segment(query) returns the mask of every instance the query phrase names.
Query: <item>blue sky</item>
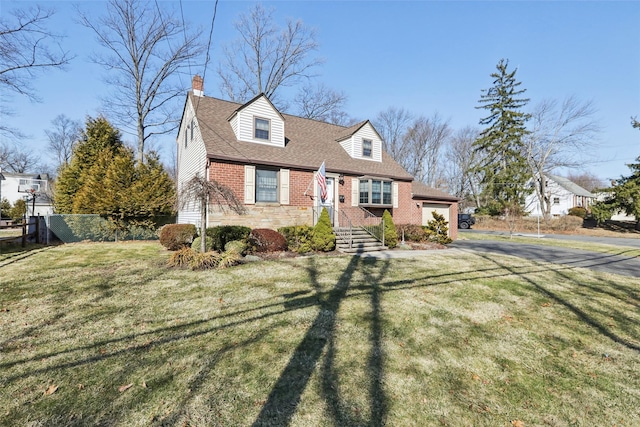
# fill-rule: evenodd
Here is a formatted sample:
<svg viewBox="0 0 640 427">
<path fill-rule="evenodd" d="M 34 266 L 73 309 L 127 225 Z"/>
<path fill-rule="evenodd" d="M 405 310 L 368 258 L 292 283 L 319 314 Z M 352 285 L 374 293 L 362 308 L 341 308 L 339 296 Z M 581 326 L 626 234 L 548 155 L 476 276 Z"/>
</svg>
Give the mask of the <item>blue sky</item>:
<svg viewBox="0 0 640 427">
<path fill-rule="evenodd" d="M 274 18 L 283 24 L 287 17 L 300 19 L 317 31 L 320 48 L 318 54 L 327 61 L 318 71 L 320 80 L 331 88 L 344 91 L 348 95 L 347 113 L 359 119 L 373 119 L 377 113 L 391 106 L 403 107 L 417 115 L 431 115 L 437 111 L 455 130 L 468 125 L 476 126 L 485 112 L 476 108 L 482 90 L 492 85 L 490 75 L 501 58 L 509 59 L 510 66 L 518 67 L 517 77 L 531 100 L 530 106 L 544 99 L 562 99 L 570 95 L 593 102 L 602 131 L 593 154 L 597 162 L 583 167 L 601 178 L 612 179 L 628 173 L 627 164 L 640 154 L 640 132 L 630 127 L 630 116 L 640 116 L 640 2 L 590 1 L 542 2 L 508 1 L 397 1 L 278 1 L 262 3 L 275 9 Z M 91 33 L 74 22 L 73 2 L 44 1 L 39 4 L 55 8 L 58 12 L 52 22 L 53 30 L 68 35 L 63 45 L 77 56 L 65 71 L 52 71 L 38 77 L 35 86 L 43 102 L 35 104 L 15 95 L 13 125 L 31 137 L 20 142 L 46 158 L 44 129 L 51 129 L 50 121 L 60 113 L 83 122 L 86 115 L 96 116 L 100 110 L 100 97 L 109 94 L 101 79 L 105 71 L 88 61 L 88 56 L 97 46 Z M 254 3 L 241 1 L 220 1 L 213 35 L 211 64 L 206 73 L 205 94 L 221 98 L 215 71 L 221 44 L 236 38 L 232 23 Z M 208 30 L 213 12 L 213 1 L 182 0 L 186 20 Z M 154 142 L 166 159 L 174 144 L 175 136 L 171 135 Z M 96 14 L 104 12 L 104 1 L 83 1 L 79 6 Z M 0 0 L 1 14 L 14 7 L 26 7 L 34 2 Z M 179 1 L 159 1 L 160 7 L 179 9 Z M 202 69 L 194 68 L 194 73 L 204 74 Z"/>
</svg>

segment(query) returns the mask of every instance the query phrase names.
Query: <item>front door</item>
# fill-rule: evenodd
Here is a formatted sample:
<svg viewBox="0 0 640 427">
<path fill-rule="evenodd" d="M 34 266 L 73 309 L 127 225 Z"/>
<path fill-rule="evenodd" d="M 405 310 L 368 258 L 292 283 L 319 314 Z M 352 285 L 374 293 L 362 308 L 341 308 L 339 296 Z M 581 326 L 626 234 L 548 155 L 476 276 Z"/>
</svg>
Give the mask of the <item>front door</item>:
<svg viewBox="0 0 640 427">
<path fill-rule="evenodd" d="M 321 192 L 318 183 L 317 194 L 318 194 L 317 201 L 317 208 L 318 216 L 316 219 L 316 223 L 321 213 L 323 208 L 326 208 L 329 214 L 331 220 L 332 226 L 334 223 L 334 178 L 326 177 L 327 193 L 327 200 L 322 201 L 320 196 Z"/>
</svg>

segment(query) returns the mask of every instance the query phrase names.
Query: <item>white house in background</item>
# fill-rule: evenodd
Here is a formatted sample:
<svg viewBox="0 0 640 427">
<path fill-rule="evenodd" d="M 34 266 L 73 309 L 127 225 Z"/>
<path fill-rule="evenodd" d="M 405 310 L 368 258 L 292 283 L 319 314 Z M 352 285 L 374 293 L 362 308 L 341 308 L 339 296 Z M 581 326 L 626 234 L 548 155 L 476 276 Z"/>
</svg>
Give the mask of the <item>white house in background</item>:
<svg viewBox="0 0 640 427">
<path fill-rule="evenodd" d="M 567 215 L 570 209 L 576 207 L 582 207 L 589 210 L 589 208 L 596 199 L 596 195 L 587 190 L 564 177 L 553 175 L 545 175 L 546 182 L 547 196 L 551 203 L 551 217 L 557 217 Z M 542 212 L 535 191 L 528 195 L 525 201 L 526 210 L 532 216 L 542 216 Z"/>
<path fill-rule="evenodd" d="M 47 174 L 22 174 L 3 172 L 4 179 L 0 179 L 0 200 L 7 199 L 13 206 L 17 200 L 28 200 L 27 215 L 48 215 L 53 213 L 53 206 L 50 197 L 48 197 L 49 182 L 49 178 Z M 35 205 L 33 202 L 33 196 L 35 196 Z"/>
</svg>

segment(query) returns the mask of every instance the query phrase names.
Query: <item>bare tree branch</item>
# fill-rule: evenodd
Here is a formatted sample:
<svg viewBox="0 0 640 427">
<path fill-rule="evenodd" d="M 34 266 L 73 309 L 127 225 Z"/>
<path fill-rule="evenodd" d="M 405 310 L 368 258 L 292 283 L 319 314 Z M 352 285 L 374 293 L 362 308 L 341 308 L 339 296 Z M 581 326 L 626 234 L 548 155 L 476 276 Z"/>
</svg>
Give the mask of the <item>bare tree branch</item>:
<svg viewBox="0 0 640 427">
<path fill-rule="evenodd" d="M 124 130 L 137 135 L 137 160 L 144 161 L 145 143 L 154 135 L 170 133 L 177 127 L 179 109 L 174 101 L 183 97 L 187 88 L 178 84 L 175 78 L 205 51 L 199 40 L 201 32 L 187 33 L 181 21 L 155 7 L 151 3 L 140 0 L 110 0 L 107 14 L 96 21 L 84 12 L 79 12 L 81 24 L 95 32 L 99 44 L 108 52 L 105 56 L 95 55 L 93 61 L 102 66 L 111 74 L 104 80 L 115 88 L 110 98 L 104 100 L 105 109 Z"/>
<path fill-rule="evenodd" d="M 63 114 L 56 117 L 51 123 L 53 127 L 51 130 L 44 130 L 49 141 L 48 146 L 48 150 L 54 154 L 57 160 L 56 169 L 62 166 L 66 165 L 70 162 L 74 146 L 80 139 L 82 135 L 82 122 L 72 120 Z"/>
<path fill-rule="evenodd" d="M 294 100 L 299 116 L 310 119 L 318 120 L 340 125 L 343 125 L 346 113 L 342 110 L 347 98 L 344 92 L 340 92 L 330 89 L 323 84 L 319 84 L 315 86 L 307 85 L 302 88 Z M 332 120 L 339 120 L 338 124 Z"/>
</svg>

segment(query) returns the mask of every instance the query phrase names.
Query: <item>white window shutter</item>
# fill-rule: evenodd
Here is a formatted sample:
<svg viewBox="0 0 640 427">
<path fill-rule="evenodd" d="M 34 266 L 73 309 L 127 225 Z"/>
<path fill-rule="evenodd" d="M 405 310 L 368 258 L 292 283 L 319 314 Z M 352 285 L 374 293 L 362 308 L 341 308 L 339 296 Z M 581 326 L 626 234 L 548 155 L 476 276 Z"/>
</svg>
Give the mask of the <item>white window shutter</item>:
<svg viewBox="0 0 640 427">
<path fill-rule="evenodd" d="M 358 206 L 359 200 L 359 179 L 356 178 L 352 178 L 351 197 L 352 198 L 351 203 L 352 201 L 351 206 Z"/>
<path fill-rule="evenodd" d="M 255 166 L 249 165 L 245 165 L 245 170 L 244 187 L 245 191 L 244 198 L 244 204 L 255 204 Z"/>
<path fill-rule="evenodd" d="M 280 205 L 289 205 L 290 201 L 289 192 L 289 185 L 290 169 L 280 169 L 280 177 L 279 181 L 280 187 Z"/>
<path fill-rule="evenodd" d="M 392 185 L 392 194 L 393 204 L 393 208 L 398 208 L 399 206 L 398 188 L 398 184 L 397 182 L 393 182 Z"/>
</svg>

